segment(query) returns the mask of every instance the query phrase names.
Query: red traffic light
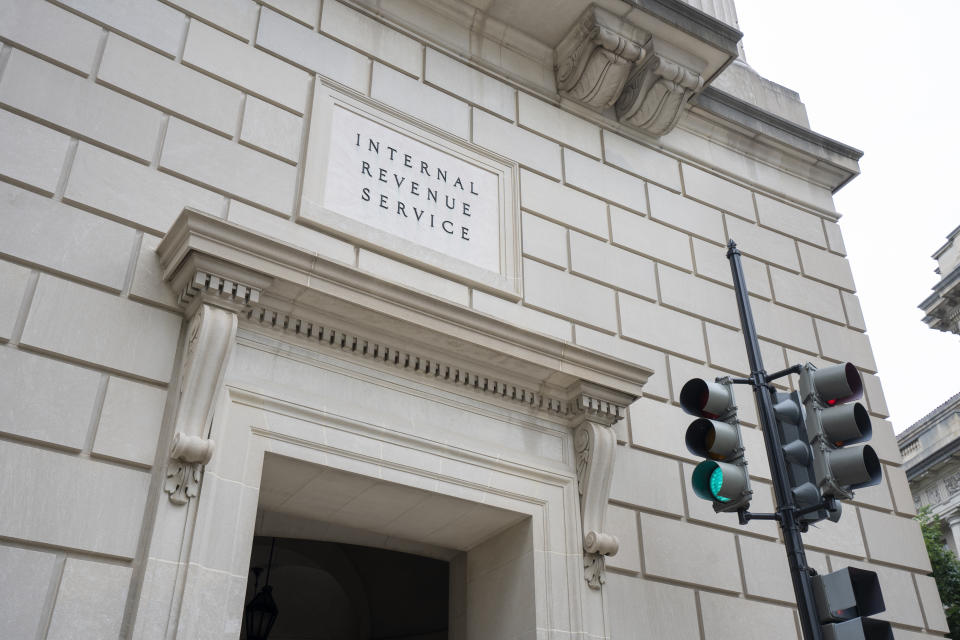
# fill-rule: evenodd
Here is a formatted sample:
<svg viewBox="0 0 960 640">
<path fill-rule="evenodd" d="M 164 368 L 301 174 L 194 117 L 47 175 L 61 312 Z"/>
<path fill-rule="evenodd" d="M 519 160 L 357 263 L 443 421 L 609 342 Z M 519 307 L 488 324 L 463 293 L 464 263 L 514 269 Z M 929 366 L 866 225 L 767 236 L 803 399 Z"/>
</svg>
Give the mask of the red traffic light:
<svg viewBox="0 0 960 640">
<path fill-rule="evenodd" d="M 862 395 L 863 390 L 862 379 L 856 368 L 851 362 L 844 363 L 818 369 L 814 372 L 813 381 L 816 392 L 825 403 L 830 406 L 859 399 Z"/>
<path fill-rule="evenodd" d="M 683 410 L 688 414 L 703 418 L 714 419 L 720 417 L 729 412 L 734 405 L 732 394 L 728 386 L 708 381 L 698 378 L 694 378 L 685 383 L 680 394 L 680 403 Z"/>
</svg>

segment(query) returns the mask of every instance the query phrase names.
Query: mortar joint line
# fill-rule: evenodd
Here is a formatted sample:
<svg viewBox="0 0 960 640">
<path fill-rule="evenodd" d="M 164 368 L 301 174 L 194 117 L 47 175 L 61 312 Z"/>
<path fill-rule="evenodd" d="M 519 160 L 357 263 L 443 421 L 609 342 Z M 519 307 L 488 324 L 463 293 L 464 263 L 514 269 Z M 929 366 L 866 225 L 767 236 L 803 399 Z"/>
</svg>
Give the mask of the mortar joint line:
<svg viewBox="0 0 960 640">
<path fill-rule="evenodd" d="M 30 274 L 26 288 L 21 302 L 21 306 L 9 340 L 8 345 L 16 347 L 20 343 L 27 319 L 35 294 L 40 275 L 39 271 L 34 270 Z"/>
<path fill-rule="evenodd" d="M 150 168 L 158 170 L 166 135 L 172 115 L 168 114 L 163 114 L 161 117 L 161 124 L 158 131 L 156 146 L 149 163 Z"/>
<path fill-rule="evenodd" d="M 191 22 L 191 17 L 184 13 L 184 22 L 183 33 L 173 60 L 177 63 L 182 63 L 185 50 Z"/>
<path fill-rule="evenodd" d="M 79 142 L 79 138 L 71 136 L 67 149 L 52 199 L 56 201 L 62 201 L 76 155 L 78 150 Z"/>
<path fill-rule="evenodd" d="M 120 295 L 122 297 L 129 297 L 132 286 L 139 257 L 144 240 L 144 231 L 137 231 L 135 237 L 130 258 L 129 259 Z"/>
<path fill-rule="evenodd" d="M 103 61 L 104 55 L 110 32 L 104 27 L 98 42 L 90 72 L 86 80 L 91 83 L 96 83 L 96 79 Z"/>
<path fill-rule="evenodd" d="M 50 585 L 48 587 L 47 593 L 43 603 L 41 616 L 42 624 L 38 630 L 37 639 L 42 640 L 47 637 L 52 621 L 56 603 L 62 583 L 66 561 L 66 553 L 59 551 L 56 555 L 55 565 Z"/>
<path fill-rule="evenodd" d="M 98 386 L 91 415 L 90 423 L 88 426 L 86 437 L 81 451 L 81 455 L 89 458 L 96 438 L 101 417 L 110 376 L 106 373 L 102 373 Z"/>
</svg>

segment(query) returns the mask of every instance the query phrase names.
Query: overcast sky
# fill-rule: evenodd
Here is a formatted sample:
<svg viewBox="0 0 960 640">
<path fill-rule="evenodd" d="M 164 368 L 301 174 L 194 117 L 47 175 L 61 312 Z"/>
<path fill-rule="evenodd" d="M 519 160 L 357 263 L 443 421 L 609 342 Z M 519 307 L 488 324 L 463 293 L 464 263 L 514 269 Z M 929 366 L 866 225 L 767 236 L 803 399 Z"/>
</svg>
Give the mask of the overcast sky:
<svg viewBox="0 0 960 640">
<path fill-rule="evenodd" d="M 902 431 L 960 390 L 960 336 L 932 330 L 922 322 L 923 314 L 917 307 L 938 280 L 931 255 L 946 242 L 946 235 L 960 224 L 960 121 L 956 72 L 957 26 L 960 22 L 960 1 L 930 0 L 918 4 L 896 0 L 736 0 L 747 61 L 763 76 L 800 93 L 813 130 L 865 151 L 859 176 L 835 195 L 836 208 L 843 216 L 840 222 L 895 430 Z"/>
</svg>

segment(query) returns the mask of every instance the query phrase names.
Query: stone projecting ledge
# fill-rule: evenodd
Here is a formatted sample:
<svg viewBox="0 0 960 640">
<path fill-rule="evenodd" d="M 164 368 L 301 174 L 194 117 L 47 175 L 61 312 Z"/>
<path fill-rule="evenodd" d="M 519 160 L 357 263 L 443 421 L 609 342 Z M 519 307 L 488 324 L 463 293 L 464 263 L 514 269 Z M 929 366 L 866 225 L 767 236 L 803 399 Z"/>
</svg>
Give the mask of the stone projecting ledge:
<svg viewBox="0 0 960 640">
<path fill-rule="evenodd" d="M 793 92 L 778 86 L 779 93 L 793 95 L 793 103 L 777 106 L 777 101 L 761 100 L 774 84 L 762 78 L 737 56 L 742 32 L 681 0 L 576 0 L 554 3 L 546 13 L 537 2 L 510 0 L 423 0 L 415 5 L 374 0 L 356 0 L 357 5 L 427 42 L 553 102 L 567 101 L 583 106 L 579 114 L 609 127 L 612 120 L 619 134 L 663 138 L 678 126 L 712 139 L 717 125 L 729 136 L 748 138 L 746 145 L 758 159 L 807 177 L 834 193 L 858 175 L 861 151 L 811 131 L 802 104 Z M 486 53 L 504 49 L 525 59 L 542 73 L 523 75 Z M 449 25 L 448 19 L 457 23 L 471 37 L 458 39 L 438 25 Z M 672 150 L 673 142 L 665 137 L 661 144 Z M 438 21 L 424 20 L 427 14 L 436 14 Z"/>
<path fill-rule="evenodd" d="M 555 84 L 547 87 L 541 78 L 535 90 L 554 92 L 655 138 L 666 134 L 675 127 L 692 97 L 706 86 L 737 57 L 737 45 L 742 35 L 738 30 L 678 0 L 606 0 L 597 4 L 582 1 L 553 3 L 548 12 L 539 3 L 496 0 L 480 4 L 473 0 L 432 0 L 422 8 L 458 22 L 464 28 L 498 47 L 509 48 L 553 71 Z M 434 42 L 449 42 L 457 53 L 509 77 L 513 74 L 477 52 L 473 40 L 450 43 L 449 35 L 430 25 L 416 20 L 407 8 L 379 0 L 360 0 L 360 5 Z M 529 78 L 513 78 L 523 84 L 532 84 Z"/>
</svg>

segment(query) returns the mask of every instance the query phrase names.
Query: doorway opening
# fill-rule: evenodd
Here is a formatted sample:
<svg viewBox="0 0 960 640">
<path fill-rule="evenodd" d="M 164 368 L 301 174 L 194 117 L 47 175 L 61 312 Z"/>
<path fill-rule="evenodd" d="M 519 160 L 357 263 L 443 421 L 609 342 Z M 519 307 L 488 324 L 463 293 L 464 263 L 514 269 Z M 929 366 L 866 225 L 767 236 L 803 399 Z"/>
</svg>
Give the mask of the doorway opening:
<svg viewBox="0 0 960 640">
<path fill-rule="evenodd" d="M 267 452 L 263 462 L 250 568 L 262 567 L 260 587 L 265 583 L 271 541 L 276 539 L 271 575 L 273 585 L 278 567 L 288 566 L 291 584 L 306 584 L 307 575 L 316 589 L 331 604 L 321 610 L 307 599 L 303 606 L 308 621 L 297 627 L 303 635 L 278 635 L 282 627 L 270 633 L 268 640 L 475 640 L 526 637 L 536 633 L 536 554 L 534 550 L 534 521 L 532 515 L 483 503 L 495 497 L 450 483 L 412 478 L 419 486 L 388 481 L 381 475 L 404 479 L 391 468 L 367 468 L 372 474 L 359 474 Z M 251 603 L 257 578 L 250 571 L 245 603 Z M 273 596 L 279 610 L 276 626 L 286 614 L 278 587 Z M 391 607 L 408 616 L 388 619 Z M 300 586 L 289 597 L 305 597 Z M 443 488 L 461 496 L 429 490 Z M 546 576 L 541 574 L 538 581 L 546 589 Z"/>
<path fill-rule="evenodd" d="M 268 636 L 269 640 L 447 640 L 449 613 L 449 563 L 442 560 L 385 549 L 333 542 L 256 536 L 253 543 L 245 603 L 250 603 L 269 581 L 277 612 L 276 619 Z M 245 627 L 240 640 L 248 640 Z"/>
</svg>

